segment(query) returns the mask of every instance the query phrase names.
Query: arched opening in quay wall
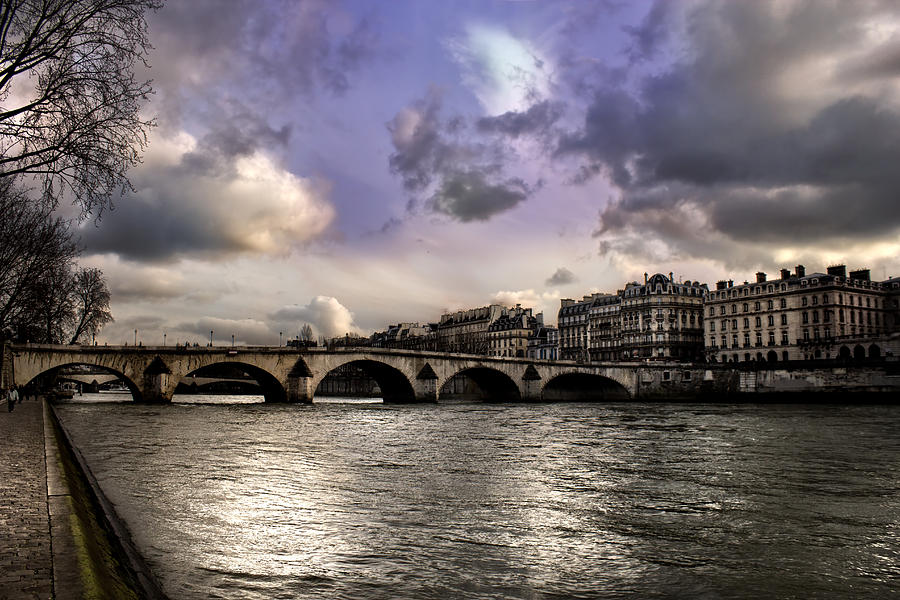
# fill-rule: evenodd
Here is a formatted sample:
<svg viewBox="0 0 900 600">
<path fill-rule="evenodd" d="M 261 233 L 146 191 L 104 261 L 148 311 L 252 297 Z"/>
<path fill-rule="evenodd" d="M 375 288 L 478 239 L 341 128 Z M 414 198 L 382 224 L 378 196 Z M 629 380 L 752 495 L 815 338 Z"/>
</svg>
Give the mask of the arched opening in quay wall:
<svg viewBox="0 0 900 600">
<path fill-rule="evenodd" d="M 415 392 L 407 376 L 397 369 L 387 364 L 370 360 L 359 360 L 349 362 L 334 368 L 321 379 L 312 398 L 314 402 L 330 397 L 340 397 L 381 399 L 386 403 L 408 403 L 415 402 Z"/>
<path fill-rule="evenodd" d="M 204 366 L 189 373 L 181 379 L 176 387 L 172 398 L 172 402 L 188 403 L 209 402 L 211 397 L 226 397 L 237 400 L 242 399 L 248 402 L 258 401 L 260 397 L 267 403 L 288 401 L 286 391 L 275 376 L 261 368 L 245 363 L 229 361 L 223 361 Z"/>
<path fill-rule="evenodd" d="M 592 402 L 597 401 L 604 402 L 628 400 L 630 395 L 626 388 L 615 380 L 599 375 L 576 373 L 570 373 L 557 376 L 547 382 L 543 389 L 542 396 L 543 401 Z"/>
<path fill-rule="evenodd" d="M 476 401 L 499 402 L 513 402 L 522 400 L 521 393 L 515 382 L 507 375 L 497 370 L 484 367 L 476 367 L 462 370 L 446 381 L 438 392 L 438 401 Z"/>
</svg>

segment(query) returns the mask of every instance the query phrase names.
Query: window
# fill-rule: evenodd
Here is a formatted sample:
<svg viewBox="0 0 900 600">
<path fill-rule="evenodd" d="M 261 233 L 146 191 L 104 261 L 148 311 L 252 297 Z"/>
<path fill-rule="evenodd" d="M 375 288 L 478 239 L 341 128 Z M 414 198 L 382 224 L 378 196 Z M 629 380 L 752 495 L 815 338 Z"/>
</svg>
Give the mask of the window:
<svg viewBox="0 0 900 600">
<path fill-rule="evenodd" d="M 774 317 L 773 315 L 769 315 L 767 319 L 768 323 L 768 326 L 774 326 Z"/>
<path fill-rule="evenodd" d="M 744 346 L 747 347 L 750 345 L 750 338 L 749 333 L 745 333 L 744 336 Z"/>
<path fill-rule="evenodd" d="M 813 296 L 812 299 L 812 303 L 813 305 L 817 305 L 818 303 L 818 296 Z"/>
<path fill-rule="evenodd" d="M 726 309 L 724 305 L 723 305 L 721 306 L 720 307 L 720 314 L 723 315 L 726 313 Z"/>
<path fill-rule="evenodd" d="M 804 296 L 801 300 L 801 305 L 803 306 L 807 306 L 808 304 L 808 298 Z"/>
<path fill-rule="evenodd" d="M 781 343 L 785 345 L 789 343 L 788 337 L 788 333 L 786 330 L 782 330 L 781 333 Z"/>
<path fill-rule="evenodd" d="M 872 300 L 868 297 L 866 299 L 866 307 L 871 307 L 870 301 Z"/>
<path fill-rule="evenodd" d="M 736 304 L 732 304 L 731 306 L 731 310 L 732 314 L 736 313 L 737 311 L 737 306 Z"/>
<path fill-rule="evenodd" d="M 805 341 L 809 341 L 810 337 L 809 336 L 809 331 L 808 329 L 804 329 L 803 332 L 803 338 Z"/>
<path fill-rule="evenodd" d="M 767 304 L 767 308 L 768 310 L 772 310 L 774 307 L 773 301 L 772 300 L 768 300 Z"/>
<path fill-rule="evenodd" d="M 710 322 L 710 332 L 715 332 L 715 322 Z"/>
<path fill-rule="evenodd" d="M 813 319 L 813 323 L 818 323 L 819 321 L 819 312 L 818 310 L 814 310 L 812 314 Z"/>
<path fill-rule="evenodd" d="M 827 304 L 829 300 L 828 298 L 828 294 L 823 294 L 823 304 Z"/>
<path fill-rule="evenodd" d="M 743 312 L 748 312 L 749 308 L 749 307 L 748 303 L 743 303 Z"/>
<path fill-rule="evenodd" d="M 756 303 L 755 301 L 754 309 L 755 311 L 759 311 L 761 306 L 759 301 L 757 301 Z"/>
<path fill-rule="evenodd" d="M 783 325 L 787 325 L 788 320 L 787 315 L 788 314 L 781 314 L 781 324 Z"/>
<path fill-rule="evenodd" d="M 715 312 L 714 307 L 710 307 L 709 314 L 710 316 L 714 316 Z"/>
<path fill-rule="evenodd" d="M 737 319 L 733 319 L 732 322 L 732 329 L 737 331 L 738 325 Z"/>
<path fill-rule="evenodd" d="M 760 327 L 761 325 L 761 319 L 758 315 L 756 318 L 755 316 L 755 327 Z"/>
<path fill-rule="evenodd" d="M 755 341 L 757 346 L 761 346 L 762 344 L 762 336 L 760 332 L 757 332 L 755 338 L 756 338 Z"/>
<path fill-rule="evenodd" d="M 744 329 L 749 328 L 749 320 L 748 318 L 744 318 L 743 321 L 743 327 L 746 328 Z"/>
<path fill-rule="evenodd" d="M 804 311 L 802 314 L 802 324 L 808 324 L 809 322 L 809 313 Z"/>
<path fill-rule="evenodd" d="M 721 344 L 722 348 L 727 348 L 727 336 L 723 335 L 721 337 Z"/>
<path fill-rule="evenodd" d="M 787 307 L 787 303 L 785 298 L 781 298 L 780 301 L 780 307 L 783 309 Z"/>
<path fill-rule="evenodd" d="M 768 341 L 769 345 L 775 345 L 775 335 L 774 331 L 770 331 L 768 334 Z"/>
</svg>

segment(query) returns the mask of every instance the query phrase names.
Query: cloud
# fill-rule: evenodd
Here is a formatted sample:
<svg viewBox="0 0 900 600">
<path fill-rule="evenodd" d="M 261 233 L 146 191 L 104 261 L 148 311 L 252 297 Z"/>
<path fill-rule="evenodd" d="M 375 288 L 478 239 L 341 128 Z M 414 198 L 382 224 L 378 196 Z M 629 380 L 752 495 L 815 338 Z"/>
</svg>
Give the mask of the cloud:
<svg viewBox="0 0 900 600">
<path fill-rule="evenodd" d="M 484 117 L 477 120 L 476 125 L 479 131 L 489 133 L 499 133 L 512 138 L 517 138 L 525 135 L 545 133 L 562 115 L 564 106 L 561 102 L 545 100 L 535 103 L 522 112 L 510 111 L 494 117 Z"/>
<path fill-rule="evenodd" d="M 348 333 L 359 333 L 359 328 L 355 325 L 353 314 L 334 297 L 324 296 L 316 296 L 305 306 L 298 305 L 283 307 L 270 316 L 271 320 L 283 331 L 291 336 L 296 335 L 296 333 L 304 323 L 309 323 L 313 328 L 316 334 L 331 337 L 339 336 Z"/>
<path fill-rule="evenodd" d="M 469 171 L 447 174 L 436 192 L 430 199 L 428 205 L 434 212 L 450 216 L 462 222 L 476 221 L 485 221 L 497 214 L 510 209 L 526 199 L 532 190 L 520 179 L 514 178 L 495 184 L 489 183 L 485 174 L 477 171 Z"/>
<path fill-rule="evenodd" d="M 483 24 L 470 24 L 465 29 L 465 35 L 447 41 L 447 47 L 461 69 L 463 82 L 475 95 L 489 114 L 495 115 L 511 111 L 523 110 L 537 99 L 545 97 L 549 92 L 551 67 L 546 56 L 529 42 L 518 38 L 505 29 Z"/>
<path fill-rule="evenodd" d="M 712 1 L 689 4 L 658 3 L 634 34 L 633 60 L 645 60 L 659 55 L 659 44 L 680 45 L 672 60 L 632 85 L 613 83 L 595 89 L 581 127 L 559 138 L 558 156 L 578 156 L 587 162 L 573 181 L 582 182 L 596 174 L 606 174 L 622 194 L 602 209 L 597 234 L 604 252 L 630 251 L 649 239 L 645 247 L 682 259 L 717 250 L 716 258 L 737 263 L 772 262 L 780 247 L 800 243 L 823 249 L 854 240 L 892 238 L 900 228 L 900 213 L 895 208 L 900 173 L 894 166 L 900 159 L 900 82 L 896 77 L 896 44 L 885 24 L 898 22 L 900 10 L 895 3 L 735 2 Z"/>
<path fill-rule="evenodd" d="M 550 324 L 555 322 L 559 307 L 560 295 L 558 291 L 554 291 L 539 293 L 532 289 L 527 289 L 523 290 L 505 290 L 496 292 L 490 302 L 510 307 L 519 304 L 526 308 L 532 308 L 535 314 L 540 313 L 544 313 L 545 319 L 545 324 Z"/>
<path fill-rule="evenodd" d="M 425 197 L 425 208 L 435 213 L 451 217 L 462 222 L 483 221 L 512 208 L 529 197 L 535 189 L 520 178 L 505 175 L 505 163 L 512 159 L 513 151 L 500 140 L 480 140 L 461 117 L 455 117 L 445 121 L 441 119 L 441 94 L 432 88 L 424 98 L 399 111 L 387 125 L 395 151 L 389 158 L 390 170 L 402 178 L 405 188 L 416 197 Z"/>
<path fill-rule="evenodd" d="M 578 278 L 568 269 L 564 267 L 559 267 L 554 273 L 554 274 L 545 281 L 545 285 L 550 286 L 558 286 L 570 284 L 578 281 Z"/>
<path fill-rule="evenodd" d="M 104 215 L 101 228 L 87 222 L 81 225 L 81 235 L 88 251 L 94 253 L 112 253 L 136 261 L 165 261 L 188 256 L 202 256 L 213 260 L 240 254 L 284 254 L 325 234 L 334 218 L 334 209 L 328 200 L 329 186 L 326 182 L 300 178 L 285 170 L 266 154 L 249 148 L 237 150 L 231 139 L 223 146 L 213 146 L 207 139 L 200 145 L 189 135 L 183 133 L 173 138 L 157 138 L 153 140 L 142 165 L 131 176 L 139 192 L 126 198 L 111 212 Z"/>
</svg>

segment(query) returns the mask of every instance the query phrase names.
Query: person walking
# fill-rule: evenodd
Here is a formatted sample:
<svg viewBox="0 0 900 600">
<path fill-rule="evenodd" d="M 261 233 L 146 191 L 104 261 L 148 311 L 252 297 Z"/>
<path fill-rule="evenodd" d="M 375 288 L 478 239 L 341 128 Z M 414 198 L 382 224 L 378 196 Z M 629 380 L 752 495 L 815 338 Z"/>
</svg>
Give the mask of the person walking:
<svg viewBox="0 0 900 600">
<path fill-rule="evenodd" d="M 12 412 L 14 408 L 15 404 L 15 398 L 13 394 L 13 388 L 11 388 L 6 391 L 6 397 L 8 412 Z"/>
</svg>

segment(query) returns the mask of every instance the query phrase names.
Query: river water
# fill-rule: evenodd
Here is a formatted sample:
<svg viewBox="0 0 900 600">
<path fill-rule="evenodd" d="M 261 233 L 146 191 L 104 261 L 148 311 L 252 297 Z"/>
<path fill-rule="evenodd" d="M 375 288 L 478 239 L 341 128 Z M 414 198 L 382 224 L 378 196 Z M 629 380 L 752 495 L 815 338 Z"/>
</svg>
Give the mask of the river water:
<svg viewBox="0 0 900 600">
<path fill-rule="evenodd" d="M 891 406 L 654 404 L 468 404 L 400 406 L 354 403 L 299 405 L 225 404 L 175 404 L 167 406 L 72 402 L 57 411 L 171 599 L 366 598 L 900 598 L 900 410 Z"/>
</svg>

